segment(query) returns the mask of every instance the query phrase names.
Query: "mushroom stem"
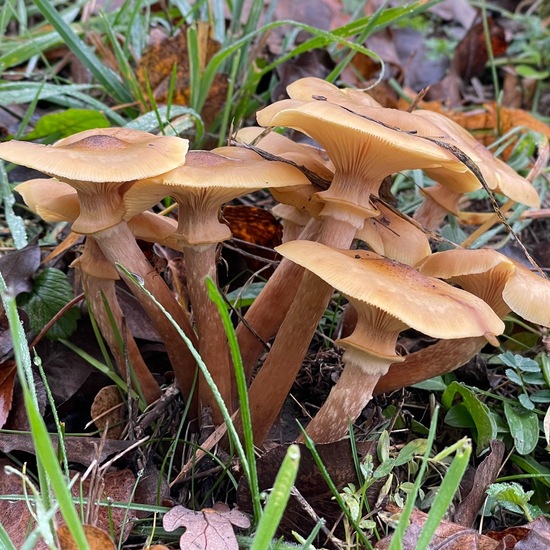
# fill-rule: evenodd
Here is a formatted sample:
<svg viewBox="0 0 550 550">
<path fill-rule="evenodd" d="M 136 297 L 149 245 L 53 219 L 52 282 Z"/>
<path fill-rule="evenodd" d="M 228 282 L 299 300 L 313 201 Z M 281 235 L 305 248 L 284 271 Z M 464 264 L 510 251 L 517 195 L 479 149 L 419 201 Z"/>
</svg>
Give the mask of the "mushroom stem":
<svg viewBox="0 0 550 550">
<path fill-rule="evenodd" d="M 264 349 L 264 344 L 277 333 L 294 299 L 303 275 L 303 268 L 293 262 L 283 259 L 268 281 L 260 294 L 248 310 L 244 318 L 244 322 L 239 324 L 236 331 L 246 376 L 249 382 L 251 378 L 258 360 Z M 313 218 L 302 232 L 300 238 L 304 240 L 314 240 L 318 235 L 321 222 Z"/>
<path fill-rule="evenodd" d="M 160 276 L 152 267 L 143 255 L 126 223 L 122 222 L 114 226 L 95 233 L 94 236 L 106 258 L 112 263 L 120 263 L 129 271 L 142 279 L 144 288 L 150 292 L 166 310 L 192 342 L 196 346 L 197 339 L 186 312 L 179 305 L 168 287 Z M 171 322 L 152 300 L 143 300 L 143 295 L 128 278 L 125 274 L 121 273 L 122 277 L 139 300 L 153 323 L 166 347 L 178 385 L 184 396 L 189 398 L 194 377 L 195 361 L 186 345 Z"/>
<path fill-rule="evenodd" d="M 294 300 L 277 334 L 276 338 L 264 364 L 250 386 L 249 397 L 255 443 L 260 446 L 267 436 L 271 427 L 278 415 L 300 368 L 320 319 L 326 308 L 333 292 L 333 288 L 311 272 L 305 272 Z M 331 218 L 324 218 L 319 242 L 338 248 L 350 248 L 357 228 L 345 222 L 337 221 Z"/>
<path fill-rule="evenodd" d="M 381 377 L 376 384 L 374 391 L 375 395 L 393 391 L 441 375 L 449 373 L 466 363 L 481 351 L 487 343 L 486 337 L 471 337 L 458 339 L 442 340 L 424 349 L 405 356 L 404 361 L 390 365 L 388 372 Z"/>
<path fill-rule="evenodd" d="M 307 434 L 317 444 L 333 442 L 344 438 L 348 431 L 349 423 L 355 421 L 359 416 L 372 397 L 374 388 L 380 377 L 389 367 L 391 360 L 386 357 L 371 356 L 368 371 L 364 362 L 360 363 L 353 360 L 352 355 L 346 351 L 343 357 L 345 365 L 337 384 L 332 388 L 328 397 L 319 411 L 306 428 Z M 303 441 L 302 436 L 297 441 Z M 358 393 L 358 388 L 362 389 Z"/>
<path fill-rule="evenodd" d="M 189 293 L 196 326 L 199 337 L 199 352 L 211 375 L 228 409 L 232 412 L 235 404 L 233 390 L 235 386 L 234 376 L 229 357 L 229 350 L 223 324 L 216 305 L 209 299 L 205 279 L 208 275 L 217 282 L 216 263 L 216 257 L 217 243 L 211 244 L 183 247 Z M 223 418 L 215 400 L 214 395 L 202 375 L 199 379 L 199 402 L 201 407 L 210 406 L 212 410 L 213 420 L 216 425 L 223 423 Z"/>
<path fill-rule="evenodd" d="M 123 314 L 116 296 L 115 281 L 111 279 L 102 279 L 90 276 L 82 270 L 81 275 L 82 286 L 85 293 L 89 298 L 92 310 L 101 332 L 107 343 L 115 359 L 116 363 L 123 378 L 128 380 L 127 365 L 132 369 L 140 391 L 148 405 L 160 398 L 161 394 L 160 387 L 145 363 L 134 339 L 125 322 Z M 116 328 L 123 342 L 122 348 L 115 334 L 113 325 L 104 304 L 102 295 L 109 306 Z"/>
</svg>

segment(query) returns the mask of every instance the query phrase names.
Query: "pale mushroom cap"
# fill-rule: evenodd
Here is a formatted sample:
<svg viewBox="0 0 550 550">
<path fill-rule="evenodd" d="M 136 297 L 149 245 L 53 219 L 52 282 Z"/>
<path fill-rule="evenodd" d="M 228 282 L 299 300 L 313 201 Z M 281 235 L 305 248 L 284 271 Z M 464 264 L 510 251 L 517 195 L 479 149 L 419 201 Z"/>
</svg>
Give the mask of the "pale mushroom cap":
<svg viewBox="0 0 550 550">
<path fill-rule="evenodd" d="M 426 194 L 429 198 L 447 211 L 455 215 L 460 215 L 457 206 L 462 194 L 456 192 L 443 185 L 436 183 L 435 185 L 421 189 L 421 193 Z"/>
<path fill-rule="evenodd" d="M 509 309 L 529 321 L 544 326 L 550 326 L 550 281 L 533 273 L 523 266 L 494 250 L 490 249 L 479 249 L 475 250 L 455 249 L 436 253 L 424 259 L 417 267 L 423 273 L 430 276 L 453 280 L 462 285 L 466 286 L 469 282 L 468 278 L 471 277 L 476 288 L 476 294 L 482 294 L 481 286 L 483 281 L 480 277 L 485 276 L 486 287 L 490 287 L 493 278 L 495 287 L 494 292 L 498 291 Z M 497 299 L 496 295 L 493 300 Z"/>
<path fill-rule="evenodd" d="M 55 179 L 39 178 L 22 182 L 14 188 L 23 198 L 28 207 L 45 221 L 53 223 L 58 222 L 72 222 L 80 215 L 80 207 L 76 190 L 67 184 L 60 182 Z"/>
<path fill-rule="evenodd" d="M 280 254 L 311 271 L 342 293 L 358 307 L 365 303 L 376 307 L 400 320 L 407 325 L 435 338 L 457 338 L 501 334 L 504 329 L 504 324 L 485 302 L 468 293 L 435 279 L 423 275 L 409 266 L 383 258 L 375 253 L 355 250 L 334 250 L 319 243 L 306 241 L 292 241 L 275 248 Z"/>
<path fill-rule="evenodd" d="M 550 327 L 550 281 L 530 271 L 526 268 L 518 263 L 514 262 L 515 270 L 513 275 L 505 286 L 503 293 L 503 298 L 512 311 L 529 321 L 545 327 Z"/>
<path fill-rule="evenodd" d="M 379 103 L 366 93 L 359 90 L 348 88 L 341 89 L 333 84 L 321 79 L 314 77 L 305 77 L 294 82 L 287 86 L 287 92 L 290 98 L 305 101 L 309 101 L 317 99 L 320 97 L 326 98 L 327 101 L 338 104 L 342 101 L 352 101 L 358 104 L 370 107 L 382 107 Z"/>
<path fill-rule="evenodd" d="M 177 240 L 173 237 L 177 227 L 177 221 L 171 218 L 150 212 L 142 212 L 130 219 L 127 223 L 135 238 L 148 242 L 157 243 L 178 249 L 178 245 Z"/>
<path fill-rule="evenodd" d="M 534 207 L 539 207 L 540 199 L 536 190 L 529 181 L 522 177 L 504 162 L 497 158 L 481 143 L 465 129 L 455 122 L 441 113 L 425 110 L 416 110 L 414 114 L 437 125 L 448 134 L 454 144 L 466 154 L 476 163 L 489 188 L 503 194 L 517 202 Z M 435 171 L 426 171 L 430 176 L 444 185 L 448 185 L 448 175 Z"/>
<path fill-rule="evenodd" d="M 504 262 L 507 266 L 511 268 L 513 264 L 507 257 L 492 249 L 454 249 L 435 253 L 421 261 L 417 266 L 420 272 L 428 276 L 445 279 L 449 279 L 453 277 L 485 273 L 491 269 Z"/>
<path fill-rule="evenodd" d="M 213 201 L 219 206 L 241 195 L 265 188 L 299 185 L 309 185 L 309 181 L 300 171 L 285 163 L 265 161 L 254 154 L 255 158 L 249 157 L 242 159 L 226 157 L 215 152 L 201 151 L 191 151 L 186 157 L 186 164 L 158 177 L 137 182 L 123 196 L 127 211 L 126 220 L 141 211 L 146 210 L 163 198 L 169 196 L 176 198 L 185 196 L 190 197 L 194 196 L 193 201 Z"/>
<path fill-rule="evenodd" d="M 366 219 L 363 228 L 357 232 L 356 237 L 366 242 L 373 251 L 390 259 L 409 265 L 414 266 L 422 259 L 431 254 L 431 249 L 428 237 L 424 232 L 413 224 L 412 220 L 408 221 L 406 216 L 401 217 L 382 204 L 376 204 L 381 213 L 378 217 Z"/>
<path fill-rule="evenodd" d="M 66 181 L 83 182 L 126 182 L 155 176 L 173 169 L 183 164 L 188 148 L 188 140 L 172 136 L 156 136 L 145 132 L 120 128 L 102 128 L 82 132 L 64 139 L 50 146 L 27 142 L 11 141 L 0 144 L 0 157 L 4 160 L 32 168 Z"/>
<path fill-rule="evenodd" d="M 294 128 L 308 135 L 320 143 L 326 150 L 337 170 L 347 174 L 358 172 L 366 178 L 382 179 L 386 176 L 405 169 L 445 167 L 448 171 L 462 174 L 464 179 L 476 178 L 467 168 L 445 149 L 427 140 L 417 137 L 425 121 L 410 114 L 392 109 L 362 107 L 360 116 L 333 103 L 317 101 L 307 103 L 296 100 L 283 100 L 267 107 L 257 113 L 258 122 L 263 126 L 285 126 Z M 440 130 L 435 128 L 434 132 L 441 134 Z"/>
<path fill-rule="evenodd" d="M 302 165 L 324 179 L 330 181 L 334 174 L 334 167 L 324 150 L 318 148 L 307 144 L 297 143 L 290 139 L 276 132 L 271 131 L 255 145 L 260 149 L 292 161 L 299 165 Z M 242 143 L 251 143 L 266 129 L 258 127 L 249 127 L 239 130 L 235 138 Z"/>
</svg>

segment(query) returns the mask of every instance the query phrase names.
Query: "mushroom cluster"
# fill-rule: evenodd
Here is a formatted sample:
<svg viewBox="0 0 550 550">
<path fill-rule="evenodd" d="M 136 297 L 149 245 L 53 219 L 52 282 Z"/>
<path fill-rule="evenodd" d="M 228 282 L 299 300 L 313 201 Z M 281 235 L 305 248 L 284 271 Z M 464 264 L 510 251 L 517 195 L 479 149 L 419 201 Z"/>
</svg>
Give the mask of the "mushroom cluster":
<svg viewBox="0 0 550 550">
<path fill-rule="evenodd" d="M 219 245 L 232 235 L 221 214 L 224 205 L 240 196 L 267 188 L 278 203 L 273 211 L 284 220 L 284 243 L 275 249 L 284 257 L 236 329 L 247 378 L 255 442 L 261 445 L 279 413 L 300 368 L 321 317 L 336 289 L 356 312 L 355 329 L 335 344 L 344 349 L 342 376 L 307 431 L 317 443 L 341 439 L 373 394 L 385 388 L 401 387 L 455 368 L 489 341 L 495 345 L 504 328 L 502 319 L 510 310 L 535 323 L 548 326 L 550 319 L 531 305 L 536 302 L 550 305 L 550 283 L 493 250 L 457 250 L 432 254 L 429 236 L 448 212 L 457 213 L 460 194 L 481 188 L 480 176 L 492 190 L 532 207 L 539 203 L 533 187 L 477 143 L 471 136 L 442 116 L 383 108 L 359 90 L 343 90 L 316 78 L 303 78 L 288 87 L 289 98 L 272 104 L 256 114 L 260 128 L 245 128 L 236 134 L 234 146 L 205 151 L 188 151 L 188 140 L 125 129 L 101 129 L 82 132 L 49 146 L 12 141 L 0 144 L 0 158 L 36 169 L 51 177 L 20 183 L 16 188 L 30 208 L 46 220 L 71 222 L 73 232 L 86 238 L 82 255 L 74 262 L 91 307 L 121 373 L 128 378 L 128 363 L 145 402 L 152 403 L 162 391 L 142 358 L 116 298 L 115 282 L 127 279 L 116 263 L 135 274 L 197 347 L 230 413 L 237 410 L 236 385 L 226 336 L 218 310 L 206 294 L 205 277 L 216 280 Z M 135 286 L 130 284 L 165 344 L 179 386 L 197 417 L 205 406 L 210 408 L 215 425 L 224 421 L 211 389 L 200 376 L 196 395 L 190 395 L 196 368 L 193 357 L 164 313 Z M 396 171 L 421 169 L 438 184 L 426 191 L 425 203 L 412 220 L 383 200 L 382 185 Z M 182 306 L 144 256 L 135 239 L 159 243 L 183 253 L 191 308 Z M 409 326 L 441 341 L 427 351 L 401 358 L 395 351 L 399 333 Z M 151 208 L 170 196 L 178 206 L 177 220 L 151 212 Z M 268 130 L 280 127 L 292 128 L 316 143 L 305 145 Z M 259 364 L 265 344 L 275 338 L 264 360 Z M 530 287 L 532 302 L 520 289 Z"/>
</svg>

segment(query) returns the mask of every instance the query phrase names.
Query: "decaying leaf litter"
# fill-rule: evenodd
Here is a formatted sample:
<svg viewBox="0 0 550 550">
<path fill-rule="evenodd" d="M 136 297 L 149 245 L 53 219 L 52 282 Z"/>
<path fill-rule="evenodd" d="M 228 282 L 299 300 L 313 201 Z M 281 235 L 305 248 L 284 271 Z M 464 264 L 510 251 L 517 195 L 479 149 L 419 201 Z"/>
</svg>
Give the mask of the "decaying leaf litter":
<svg viewBox="0 0 550 550">
<path fill-rule="evenodd" d="M 0 268 L 10 294 L 16 296 L 26 336 L 39 357 L 32 380 L 36 409 L 44 417 L 66 475 L 80 479 L 73 489 L 91 548 L 153 543 L 216 548 L 258 547 L 267 521 L 258 522 L 265 490 L 277 501 L 285 471 L 274 480 L 290 441 L 299 438 L 301 460 L 287 510 L 278 528 L 288 541 L 304 541 L 313 530 L 318 547 L 385 547 L 394 527 L 405 547 L 429 544 L 516 548 L 545 544 L 545 451 L 539 442 L 550 437 L 545 411 L 548 403 L 547 313 L 549 301 L 546 208 L 548 91 L 540 59 L 518 55 L 548 38 L 544 27 L 522 44 L 523 28 L 536 24 L 535 6 L 475 11 L 467 2 L 441 2 L 424 14 L 422 3 L 411 6 L 409 25 L 400 24 L 396 9 L 383 14 L 395 23 L 358 39 L 375 55 L 349 54 L 342 45 L 309 44 L 312 26 L 351 37 L 349 4 L 326 1 L 312 9 L 283 2 L 261 17 L 298 20 L 303 26 L 293 39 L 298 47 L 285 63 L 287 25 L 255 39 L 248 55 L 267 70 L 262 78 L 227 72 L 215 61 L 232 40 L 220 44 L 220 27 L 174 21 L 173 39 L 153 24 L 150 41 L 123 64 L 120 47 L 89 31 L 84 40 L 127 82 L 136 101 L 114 110 L 124 94 L 114 86 L 106 94 L 88 89 L 88 110 L 54 102 L 46 86 L 33 118 L 24 117 L 30 101 L 12 95 L 29 60 L 13 58 L 0 88 L 14 102 L 1 111 L 6 143 L 0 143 L 0 158 L 38 171 L 10 170 L 18 202 L 13 211 L 11 189 L 4 181 L 6 246 Z M 3 318 L 2 418 L 2 449 L 7 459 L 3 494 L 18 494 L 39 482 L 43 457 L 33 441 L 13 357 L 12 332 Z M 7 499 L 1 522 L 12 542 L 72 548 L 78 535 L 65 510 L 50 513 L 58 530 L 34 523 L 26 505 L 14 516 Z M 51 76 L 65 75 L 77 86 L 106 77 L 98 67 L 82 67 L 82 49 L 73 43 L 71 50 L 45 48 Z M 167 310 L 202 357 L 228 408 L 219 405 L 204 370 L 196 374 L 194 355 L 162 309 Z M 434 299 L 413 298 L 413 290 L 465 299 L 470 313 L 445 313 Z M 232 374 L 237 346 L 229 347 L 220 306 L 235 329 L 244 369 Z M 385 283 L 367 299 L 357 289 L 383 274 L 397 277 L 392 293 Z M 436 402 L 444 408 L 433 447 L 429 418 Z M 226 191 L 217 198 L 212 183 L 219 165 Z M 384 317 L 380 308 L 403 308 L 406 297 L 414 305 Z M 457 481 L 444 508 L 439 502 L 455 476 Z M 408 504 L 433 512 L 414 512 L 405 532 Z M 242 30 L 227 12 L 228 35 Z M 154 153 L 177 164 L 154 167 Z M 163 118 L 173 116 L 162 137 L 155 137 Z M 413 313 L 434 311 L 417 326 Z M 190 182 L 192 191 L 173 191 L 180 181 Z M 235 455 L 234 432 L 246 443 Z M 306 435 L 301 435 L 295 419 L 305 426 L 315 416 Z M 456 512 L 446 510 L 457 487 Z M 214 282 L 208 289 L 199 284 L 207 273 Z M 216 284 L 224 294 L 210 306 Z M 23 478 L 9 469 L 25 463 Z M 445 44 L 457 47 L 434 60 Z M 252 454 L 252 438 L 260 450 L 255 464 Z M 232 414 L 236 433 L 223 426 Z M 449 521 L 437 528 L 439 509 Z M 285 126 L 285 138 L 268 130 Z M 156 514 L 165 513 L 163 535 Z M 243 176 L 259 191 L 250 194 Z M 20 232 L 24 219 L 30 244 Z M 235 506 L 254 516 L 252 524 Z M 356 420 L 351 440 L 347 422 Z M 39 498 L 36 511 L 49 510 Z M 426 335 L 403 330 L 412 325 Z"/>
</svg>

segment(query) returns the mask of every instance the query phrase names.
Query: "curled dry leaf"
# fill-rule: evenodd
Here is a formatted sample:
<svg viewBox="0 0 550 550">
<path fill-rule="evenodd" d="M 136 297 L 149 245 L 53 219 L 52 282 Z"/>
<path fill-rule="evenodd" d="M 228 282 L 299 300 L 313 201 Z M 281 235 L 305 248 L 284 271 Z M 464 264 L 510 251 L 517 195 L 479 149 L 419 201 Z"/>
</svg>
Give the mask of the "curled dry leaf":
<svg viewBox="0 0 550 550">
<path fill-rule="evenodd" d="M 114 385 L 101 388 L 95 397 L 91 407 L 91 416 L 96 426 L 102 434 L 106 429 L 106 439 L 120 439 L 124 428 L 124 404 L 119 389 Z"/>
<path fill-rule="evenodd" d="M 4 426 L 11 408 L 12 402 L 14 385 L 16 373 L 17 371 L 15 362 L 12 360 L 8 360 L 0 364 L 0 428 Z"/>
<path fill-rule="evenodd" d="M 115 549 L 116 547 L 110 536 L 104 531 L 92 525 L 83 525 L 84 530 L 88 544 L 89 550 L 106 550 Z M 57 530 L 59 546 L 60 550 L 78 550 L 78 546 L 66 525 L 62 525 Z"/>
<path fill-rule="evenodd" d="M 250 527 L 250 521 L 245 514 L 235 509 L 231 510 L 224 503 L 216 503 L 213 508 L 206 508 L 199 512 L 193 511 L 181 506 L 177 506 L 171 509 L 163 518 L 163 526 L 165 530 L 172 531 L 183 526 L 187 529 L 180 539 L 180 546 L 182 550 L 191 548 L 209 550 L 237 550 L 239 548 L 232 525 L 244 529 Z"/>
</svg>

